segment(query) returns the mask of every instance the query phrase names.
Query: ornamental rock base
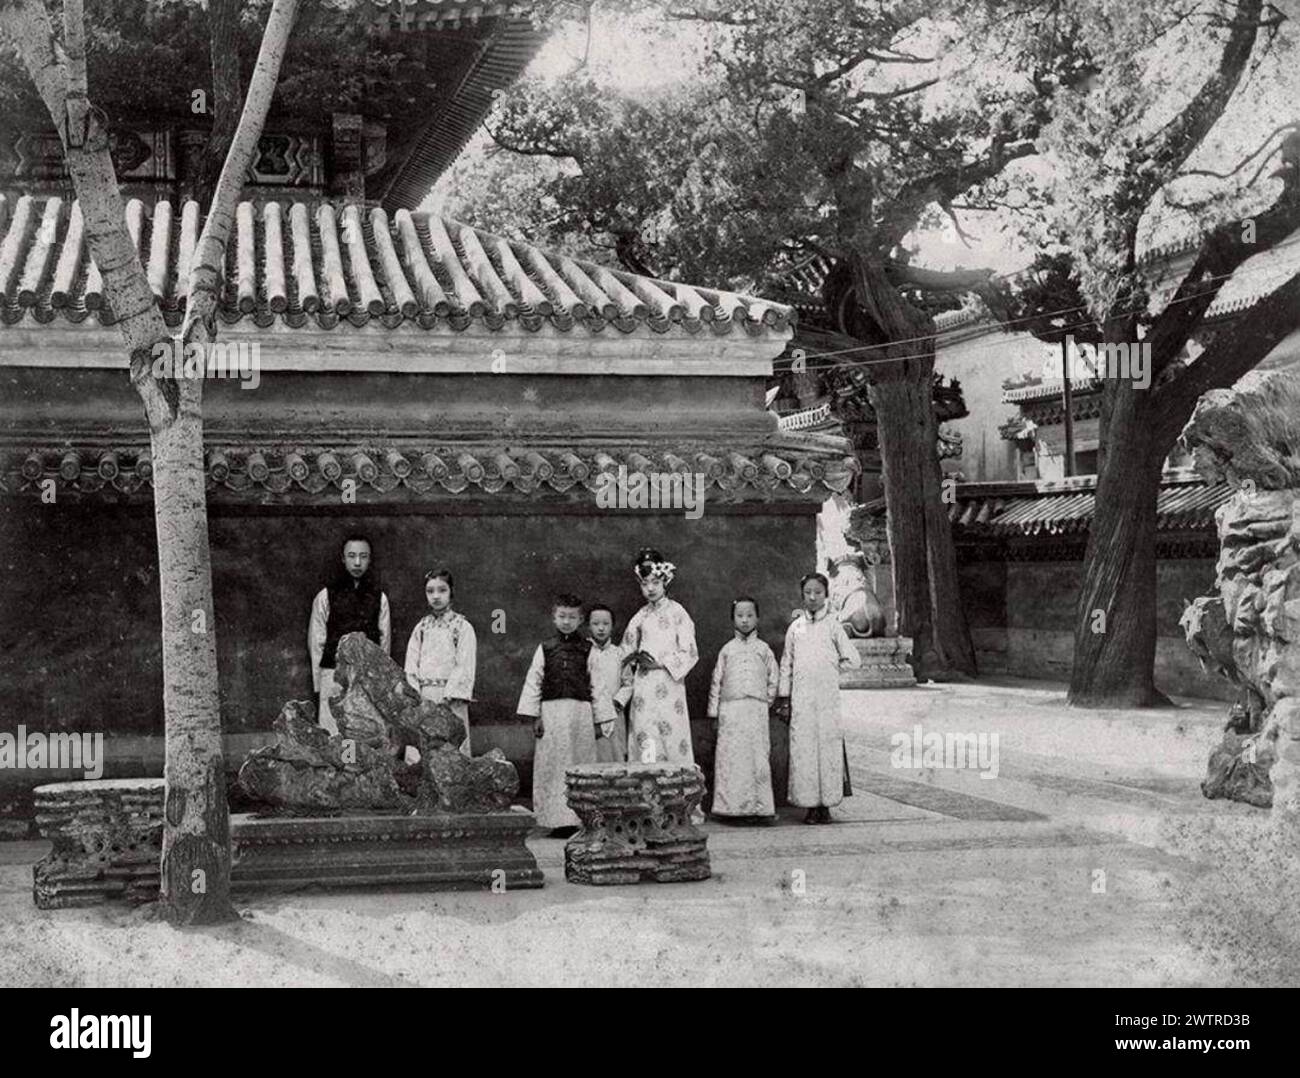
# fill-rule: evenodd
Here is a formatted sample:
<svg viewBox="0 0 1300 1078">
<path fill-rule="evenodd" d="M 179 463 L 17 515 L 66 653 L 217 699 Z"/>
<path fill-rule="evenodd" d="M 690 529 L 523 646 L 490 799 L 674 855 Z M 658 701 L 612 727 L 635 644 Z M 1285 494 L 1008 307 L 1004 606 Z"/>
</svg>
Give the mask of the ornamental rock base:
<svg viewBox="0 0 1300 1078">
<path fill-rule="evenodd" d="M 888 637 L 852 638 L 851 641 L 863 662 L 859 669 L 842 669 L 840 673 L 840 687 L 844 689 L 887 688 L 916 686 L 915 673 L 907 660 L 912 650 L 912 638 L 903 636 Z"/>
<path fill-rule="evenodd" d="M 33 898 L 38 909 L 54 909 L 95 905 L 119 898 L 138 903 L 153 901 L 159 896 L 164 793 L 164 780 L 160 778 L 79 781 L 39 786 L 34 791 L 36 821 L 41 834 L 52 843 L 54 849 L 33 868 Z"/>
<path fill-rule="evenodd" d="M 1225 675 L 1240 691 L 1221 744 L 1211 755 L 1203 791 L 1207 797 L 1227 797 L 1261 807 L 1272 804 L 1273 821 L 1283 834 L 1288 857 L 1300 842 L 1300 371 L 1289 369 L 1248 374 L 1232 389 L 1205 393 L 1182 435 L 1202 475 L 1212 482 L 1227 481 L 1237 492 L 1215 514 L 1220 547 L 1214 593 L 1197 599 L 1185 609 L 1181 621 L 1190 647 L 1206 668 Z"/>
<path fill-rule="evenodd" d="M 407 887 L 431 890 L 541 888 L 544 877 L 524 839 L 535 823 L 533 815 L 517 806 L 506 812 L 421 815 L 417 816 L 373 814 L 324 817 L 259 817 L 247 814 L 232 815 L 233 888 L 237 890 L 293 890 L 309 887 Z"/>
<path fill-rule="evenodd" d="M 582 827 L 565 845 L 565 874 L 569 882 L 601 885 L 638 883 L 642 881 L 671 882 L 708 879 L 711 872 L 705 834 L 689 822 L 705 791 L 704 773 L 694 764 L 584 764 L 566 770 L 567 802 L 582 822 Z"/>
<path fill-rule="evenodd" d="M 280 813 L 322 816 L 337 812 L 376 811 L 394 814 L 487 813 L 507 811 L 520 785 L 516 769 L 497 748 L 475 758 L 458 751 L 466 735 L 463 722 L 448 706 L 425 701 L 407 682 L 401 667 L 361 633 L 346 634 L 338 646 L 335 683 L 343 691 L 330 704 L 340 732 L 334 736 L 318 725 L 313 701 L 288 701 L 273 724 L 277 741 L 251 752 L 239 770 L 239 785 L 250 799 Z M 407 764 L 406 749 L 416 749 L 418 762 Z"/>
</svg>

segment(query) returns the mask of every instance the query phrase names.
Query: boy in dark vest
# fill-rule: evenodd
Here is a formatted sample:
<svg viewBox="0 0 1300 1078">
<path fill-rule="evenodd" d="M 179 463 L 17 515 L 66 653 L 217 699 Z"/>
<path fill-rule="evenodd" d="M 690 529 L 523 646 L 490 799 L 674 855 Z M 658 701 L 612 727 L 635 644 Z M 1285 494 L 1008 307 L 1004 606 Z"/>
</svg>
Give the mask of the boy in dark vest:
<svg viewBox="0 0 1300 1078">
<path fill-rule="evenodd" d="M 329 700 L 333 694 L 337 647 L 342 637 L 350 632 L 363 632 L 387 654 L 391 654 L 391 628 L 388 598 L 380 589 L 371 567 L 371 543 L 363 535 L 348 536 L 343 545 L 341 570 L 332 582 L 318 592 L 312 604 L 308 641 L 312 664 L 313 684 L 319 695 L 318 723 L 332 734 L 338 733 L 337 725 L 330 711 Z"/>
<path fill-rule="evenodd" d="M 516 710 L 521 719 L 534 719 L 534 732 L 537 739 L 533 776 L 533 807 L 538 825 L 550 829 L 554 838 L 577 829 L 579 819 L 567 805 L 565 775 L 567 767 L 597 760 L 592 702 L 593 673 L 590 661 L 591 641 L 579 632 L 583 617 L 582 600 L 564 593 L 555 598 L 552 609 L 555 636 L 537 647 Z"/>
</svg>

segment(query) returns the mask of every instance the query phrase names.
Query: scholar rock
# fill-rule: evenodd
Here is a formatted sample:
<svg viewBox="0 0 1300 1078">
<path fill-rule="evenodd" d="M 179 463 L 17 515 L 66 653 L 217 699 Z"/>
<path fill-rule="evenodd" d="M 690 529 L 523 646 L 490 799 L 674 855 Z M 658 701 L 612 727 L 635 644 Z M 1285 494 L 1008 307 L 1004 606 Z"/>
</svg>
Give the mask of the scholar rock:
<svg viewBox="0 0 1300 1078">
<path fill-rule="evenodd" d="M 499 749 L 493 749 L 484 755 L 476 758 L 467 757 L 452 746 L 424 755 L 422 760 L 431 781 L 422 789 L 418 812 L 476 813 L 508 810 L 519 785 L 518 772 Z"/>
<path fill-rule="evenodd" d="M 253 799 L 282 812 L 316 814 L 371 810 L 426 814 L 507 811 L 518 788 L 517 769 L 497 750 L 473 759 L 458 751 L 466 736 L 465 724 L 448 706 L 421 699 L 396 663 L 360 632 L 344 636 L 339 645 L 335 680 L 342 693 L 330 701 L 340 731 L 335 736 L 316 724 L 314 705 L 308 701 L 287 702 L 274 724 L 276 743 L 253 751 L 239 770 L 239 785 Z M 418 752 L 418 762 L 407 763 L 409 748 Z"/>
<path fill-rule="evenodd" d="M 1240 704 L 1249 721 L 1232 723 L 1212 755 L 1203 789 L 1207 797 L 1226 797 L 1266 806 L 1271 782 L 1273 807 L 1300 827 L 1300 371 L 1250 374 L 1234 389 L 1205 393 L 1183 435 L 1203 476 L 1212 481 L 1226 481 L 1237 487 L 1236 495 L 1219 509 L 1216 517 L 1220 546 L 1214 595 L 1196 599 L 1181 620 L 1190 646 L 1207 668 L 1219 671 L 1241 689 Z"/>
</svg>

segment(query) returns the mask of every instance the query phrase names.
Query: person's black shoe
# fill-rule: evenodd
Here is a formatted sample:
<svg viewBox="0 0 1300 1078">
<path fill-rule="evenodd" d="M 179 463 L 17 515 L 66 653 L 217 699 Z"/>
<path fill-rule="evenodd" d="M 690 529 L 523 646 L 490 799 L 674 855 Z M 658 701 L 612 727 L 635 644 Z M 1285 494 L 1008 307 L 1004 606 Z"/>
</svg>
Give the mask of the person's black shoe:
<svg viewBox="0 0 1300 1078">
<path fill-rule="evenodd" d="M 821 806 L 818 810 L 818 818 L 817 822 L 821 824 L 830 824 L 834 822 L 831 815 L 829 807 L 825 806 Z"/>
<path fill-rule="evenodd" d="M 820 815 L 817 808 L 809 808 L 806 813 L 803 822 L 805 824 L 814 824 L 820 822 Z"/>
</svg>

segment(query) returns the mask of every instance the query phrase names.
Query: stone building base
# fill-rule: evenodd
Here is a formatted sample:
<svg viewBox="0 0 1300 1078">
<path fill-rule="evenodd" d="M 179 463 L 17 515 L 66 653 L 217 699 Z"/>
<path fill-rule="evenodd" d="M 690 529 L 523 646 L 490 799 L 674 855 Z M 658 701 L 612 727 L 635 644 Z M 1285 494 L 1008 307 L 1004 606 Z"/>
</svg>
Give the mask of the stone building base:
<svg viewBox="0 0 1300 1078">
<path fill-rule="evenodd" d="M 232 887 L 238 891 L 357 886 L 419 887 L 427 890 L 512 889 L 543 886 L 543 875 L 525 842 L 535 817 L 520 807 L 507 812 L 451 815 L 401 816 L 378 814 L 325 817 L 259 817 L 249 814 L 231 815 Z M 55 848 L 33 868 L 33 899 L 38 908 L 52 909 L 95 905 L 114 900 L 144 903 L 159 897 L 164 793 L 163 778 L 69 782 L 36 789 L 37 827 Z"/>
<path fill-rule="evenodd" d="M 429 890 L 512 889 L 542 887 L 543 875 L 524 840 L 534 824 L 533 814 L 514 806 L 509 812 L 426 816 L 356 815 L 329 817 L 258 817 L 247 814 L 232 815 L 232 886 L 236 891 L 296 889 L 306 887 L 418 887 Z"/>
</svg>

